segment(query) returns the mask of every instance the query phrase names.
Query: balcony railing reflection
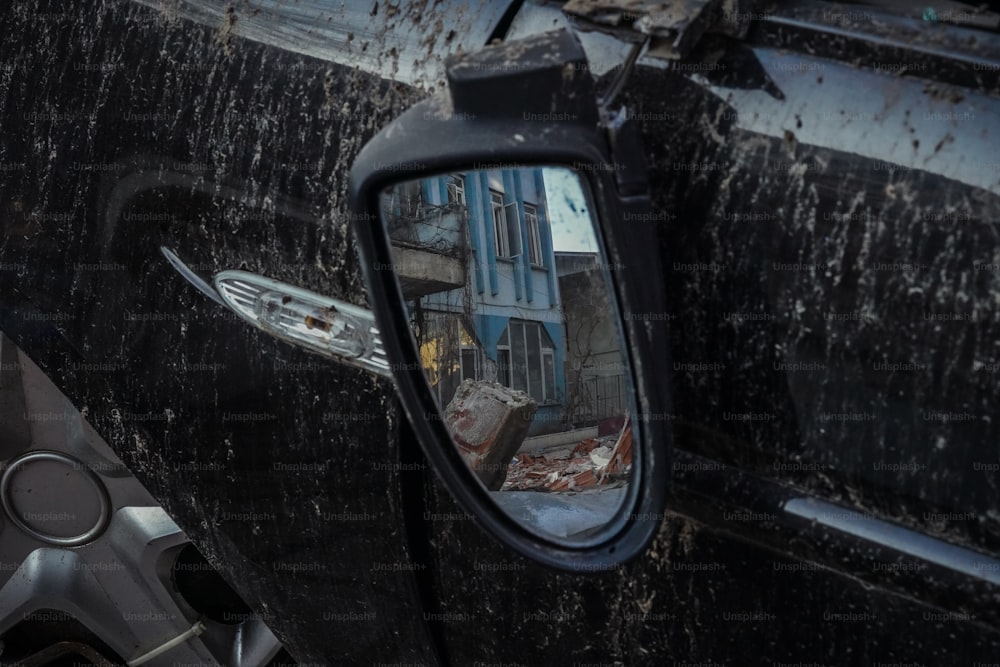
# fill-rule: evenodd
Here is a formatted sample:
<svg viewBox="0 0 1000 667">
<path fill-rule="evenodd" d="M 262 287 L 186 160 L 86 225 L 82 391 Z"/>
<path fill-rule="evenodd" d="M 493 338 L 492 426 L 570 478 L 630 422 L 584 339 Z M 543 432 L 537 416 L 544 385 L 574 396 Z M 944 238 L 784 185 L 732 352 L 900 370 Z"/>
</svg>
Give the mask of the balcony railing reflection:
<svg viewBox="0 0 1000 667">
<path fill-rule="evenodd" d="M 390 203 L 390 210 L 385 216 L 391 244 L 396 273 L 399 278 L 405 298 L 412 299 L 465 286 L 468 260 L 468 209 L 464 204 L 456 203 L 433 205 L 418 201 L 397 200 Z"/>
</svg>

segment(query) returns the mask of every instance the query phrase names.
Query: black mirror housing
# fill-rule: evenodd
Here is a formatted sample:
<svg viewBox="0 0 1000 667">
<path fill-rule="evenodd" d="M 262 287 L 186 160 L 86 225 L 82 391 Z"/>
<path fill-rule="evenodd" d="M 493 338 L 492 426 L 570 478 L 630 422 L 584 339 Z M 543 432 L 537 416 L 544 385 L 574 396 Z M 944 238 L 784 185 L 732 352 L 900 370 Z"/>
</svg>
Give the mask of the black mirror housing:
<svg viewBox="0 0 1000 667">
<path fill-rule="evenodd" d="M 597 106 L 596 88 L 581 46 L 572 32 L 560 31 L 450 59 L 448 66 L 449 92 L 414 105 L 369 142 L 360 153 L 351 171 L 350 194 L 355 226 L 371 300 L 404 407 L 428 459 L 464 509 L 491 534 L 520 553 L 552 567 L 577 572 L 608 570 L 642 553 L 664 520 L 671 450 L 667 380 L 667 328 L 663 287 L 656 235 L 657 218 L 651 213 L 637 131 L 622 111 L 608 119 Z M 400 286 L 393 269 L 389 241 L 378 217 L 378 196 L 383 189 L 399 181 L 452 171 L 517 166 L 565 166 L 581 174 L 590 187 L 622 324 L 638 413 L 633 419 L 637 447 L 635 472 L 625 503 L 612 521 L 583 544 L 570 546 L 549 541 L 527 531 L 490 501 L 485 489 L 476 484 L 454 446 L 444 446 L 451 438 L 428 386 L 411 337 Z"/>
<path fill-rule="evenodd" d="M 594 84 L 586 57 L 579 42 L 571 32 L 559 31 L 485 49 L 478 52 L 450 57 L 446 62 L 449 89 L 456 112 L 476 117 L 516 120 L 552 120 L 557 113 L 561 121 L 593 127 L 600 121 L 594 102 L 595 96 Z"/>
</svg>

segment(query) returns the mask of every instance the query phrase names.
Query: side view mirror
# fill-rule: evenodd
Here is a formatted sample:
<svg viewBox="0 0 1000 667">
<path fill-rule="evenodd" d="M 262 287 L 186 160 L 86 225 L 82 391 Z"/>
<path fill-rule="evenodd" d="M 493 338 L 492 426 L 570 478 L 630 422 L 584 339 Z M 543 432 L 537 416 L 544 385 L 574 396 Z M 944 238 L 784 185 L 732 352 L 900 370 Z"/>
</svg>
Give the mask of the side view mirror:
<svg viewBox="0 0 1000 667">
<path fill-rule="evenodd" d="M 351 172 L 351 195 L 364 269 L 382 342 L 405 409 L 427 457 L 462 506 L 490 533 L 526 556 L 570 571 L 607 570 L 641 553 L 663 519 L 669 437 L 664 377 L 666 338 L 660 265 L 639 136 L 623 109 L 613 114 L 606 107 L 620 81 L 612 83 L 601 107 L 581 46 L 572 33 L 561 31 L 452 58 L 448 64 L 449 93 L 420 102 L 388 126 L 363 149 Z"/>
</svg>

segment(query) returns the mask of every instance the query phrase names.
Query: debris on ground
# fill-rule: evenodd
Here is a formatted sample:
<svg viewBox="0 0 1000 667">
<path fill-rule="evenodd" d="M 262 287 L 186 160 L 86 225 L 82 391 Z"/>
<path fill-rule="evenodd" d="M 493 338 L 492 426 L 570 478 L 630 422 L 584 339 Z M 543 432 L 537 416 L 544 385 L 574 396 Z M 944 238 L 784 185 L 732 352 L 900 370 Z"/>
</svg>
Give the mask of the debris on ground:
<svg viewBox="0 0 1000 667">
<path fill-rule="evenodd" d="M 558 492 L 582 490 L 598 486 L 616 486 L 627 482 L 632 462 L 632 446 L 631 423 L 626 420 L 620 432 L 616 434 L 582 440 L 574 446 L 565 446 L 549 450 L 518 454 L 508 466 L 506 479 L 501 491 L 525 491 Z"/>
</svg>

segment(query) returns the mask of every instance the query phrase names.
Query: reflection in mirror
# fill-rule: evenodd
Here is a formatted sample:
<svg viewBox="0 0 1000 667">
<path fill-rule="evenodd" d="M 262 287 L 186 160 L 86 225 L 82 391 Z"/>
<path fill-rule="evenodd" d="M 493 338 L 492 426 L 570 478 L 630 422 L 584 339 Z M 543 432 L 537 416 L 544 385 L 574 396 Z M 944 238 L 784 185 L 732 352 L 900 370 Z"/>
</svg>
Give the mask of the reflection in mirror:
<svg viewBox="0 0 1000 667">
<path fill-rule="evenodd" d="M 504 511 L 543 536 L 561 538 L 585 537 L 606 524 L 622 504 L 632 472 L 631 385 L 623 355 L 623 339 L 605 261 L 601 255 L 585 181 L 568 168 L 503 168 L 458 172 L 399 183 L 381 192 L 380 211 L 389 236 L 394 269 L 399 280 L 422 367 L 458 449 L 475 474 Z"/>
</svg>

